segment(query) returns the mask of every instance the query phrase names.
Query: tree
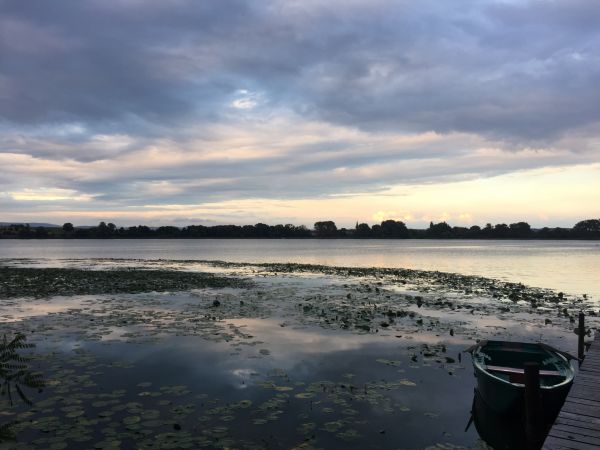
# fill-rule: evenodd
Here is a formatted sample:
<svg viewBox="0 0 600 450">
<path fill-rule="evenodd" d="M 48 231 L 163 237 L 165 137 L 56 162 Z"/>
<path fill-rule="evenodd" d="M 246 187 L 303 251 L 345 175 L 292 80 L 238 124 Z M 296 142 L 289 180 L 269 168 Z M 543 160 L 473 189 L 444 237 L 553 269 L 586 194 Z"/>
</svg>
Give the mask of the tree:
<svg viewBox="0 0 600 450">
<path fill-rule="evenodd" d="M 600 237 L 600 219 L 588 219 L 579 222 L 573 227 L 573 231 L 576 236 L 581 237 Z"/>
<path fill-rule="evenodd" d="M 254 227 L 255 237 L 260 238 L 265 238 L 269 237 L 270 233 L 270 227 L 266 224 L 262 223 L 258 223 L 254 225 Z"/>
<path fill-rule="evenodd" d="M 518 238 L 525 238 L 530 237 L 531 232 L 531 228 L 529 224 L 525 222 L 514 223 L 509 226 L 511 233 L 511 237 Z"/>
<path fill-rule="evenodd" d="M 74 227 L 72 223 L 64 223 L 62 227 L 62 229 L 65 234 L 69 234 L 73 232 L 74 231 Z"/>
<path fill-rule="evenodd" d="M 367 223 L 357 223 L 355 229 L 355 236 L 359 238 L 367 238 L 371 236 L 371 229 Z"/>
<path fill-rule="evenodd" d="M 382 237 L 387 238 L 404 238 L 408 237 L 408 230 L 406 226 L 403 222 L 399 221 L 391 220 L 386 220 L 381 223 L 381 227 Z"/>
<path fill-rule="evenodd" d="M 336 224 L 332 221 L 322 221 L 314 223 L 314 227 L 317 237 L 322 238 L 328 238 L 335 237 L 337 233 L 337 228 Z"/>
<path fill-rule="evenodd" d="M 496 224 L 494 227 L 493 232 L 493 236 L 497 238 L 506 238 L 510 236 L 510 229 L 507 224 L 501 223 L 503 224 Z"/>
<path fill-rule="evenodd" d="M 453 237 L 452 232 L 452 227 L 445 222 L 442 222 L 435 224 L 432 222 L 430 222 L 430 226 L 427 232 L 428 236 L 436 238 L 449 238 Z"/>
</svg>

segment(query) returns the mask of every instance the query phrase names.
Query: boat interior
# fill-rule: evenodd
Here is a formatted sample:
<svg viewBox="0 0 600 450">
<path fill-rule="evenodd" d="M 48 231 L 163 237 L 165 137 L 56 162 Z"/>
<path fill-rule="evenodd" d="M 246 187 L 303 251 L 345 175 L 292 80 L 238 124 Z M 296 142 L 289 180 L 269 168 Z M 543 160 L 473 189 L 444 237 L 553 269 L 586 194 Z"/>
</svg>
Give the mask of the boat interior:
<svg viewBox="0 0 600 450">
<path fill-rule="evenodd" d="M 545 387 L 550 387 L 564 382 L 572 371 L 569 363 L 558 355 L 536 344 L 488 341 L 485 346 L 479 349 L 476 356 L 482 367 L 491 374 L 508 382 L 522 384 L 524 383 L 524 367 L 526 362 L 537 362 L 540 367 L 540 386 Z"/>
</svg>

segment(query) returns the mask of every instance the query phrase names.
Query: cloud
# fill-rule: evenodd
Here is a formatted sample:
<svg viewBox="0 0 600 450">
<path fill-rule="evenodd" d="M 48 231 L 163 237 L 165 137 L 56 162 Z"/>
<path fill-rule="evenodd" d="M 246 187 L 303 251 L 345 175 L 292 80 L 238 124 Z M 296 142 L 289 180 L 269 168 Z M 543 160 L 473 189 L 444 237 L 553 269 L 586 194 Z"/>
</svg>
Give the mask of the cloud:
<svg viewBox="0 0 600 450">
<path fill-rule="evenodd" d="M 67 191 L 90 201 L 78 202 L 77 208 L 117 210 L 148 205 L 189 205 L 258 199 L 289 200 L 328 198 L 385 192 L 394 187 L 475 180 L 548 167 L 563 167 L 600 162 L 600 52 L 599 9 L 593 0 L 545 1 L 460 0 L 454 3 L 398 1 L 205 1 L 67 0 L 60 2 L 5 0 L 0 6 L 0 163 L 0 191 L 13 200 L 11 192 Z M 381 212 L 409 209 L 382 205 Z M 452 217 L 468 214 L 458 208 Z"/>
<path fill-rule="evenodd" d="M 92 196 L 85 194 L 80 194 L 73 190 L 68 189 L 48 188 L 40 188 L 38 189 L 25 189 L 21 191 L 8 192 L 8 195 L 14 200 L 18 201 L 51 202 L 68 200 L 73 201 L 91 201 Z"/>
</svg>

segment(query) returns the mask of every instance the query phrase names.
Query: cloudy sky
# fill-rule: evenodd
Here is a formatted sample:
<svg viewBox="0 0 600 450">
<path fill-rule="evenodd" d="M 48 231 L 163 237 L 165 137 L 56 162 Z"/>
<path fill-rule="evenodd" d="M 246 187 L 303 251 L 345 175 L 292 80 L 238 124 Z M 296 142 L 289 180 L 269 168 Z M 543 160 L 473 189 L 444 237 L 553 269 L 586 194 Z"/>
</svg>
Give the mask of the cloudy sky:
<svg viewBox="0 0 600 450">
<path fill-rule="evenodd" d="M 89 224 L 104 220 L 119 224 L 290 223 L 311 225 L 315 220 L 332 219 L 343 226 L 395 218 L 417 227 L 432 220 L 446 220 L 455 225 L 526 221 L 534 225 L 572 225 L 579 220 L 600 216 L 600 3 L 596 0 L 367 0 L 263 0 L 259 1 L 219 0 L 0 0 L 0 220 Z"/>
</svg>

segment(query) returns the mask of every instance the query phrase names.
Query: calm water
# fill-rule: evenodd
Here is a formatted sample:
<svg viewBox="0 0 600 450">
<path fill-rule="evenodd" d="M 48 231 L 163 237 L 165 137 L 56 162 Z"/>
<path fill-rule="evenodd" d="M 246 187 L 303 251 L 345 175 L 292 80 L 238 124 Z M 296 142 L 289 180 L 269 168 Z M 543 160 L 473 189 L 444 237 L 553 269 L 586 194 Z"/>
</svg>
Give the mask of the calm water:
<svg viewBox="0 0 600 450">
<path fill-rule="evenodd" d="M 483 276 L 524 283 L 534 286 L 551 288 L 573 294 L 587 294 L 596 301 L 600 299 L 600 241 L 478 241 L 468 240 L 434 241 L 412 240 L 163 240 L 2 240 L 0 244 L 0 258 L 128 258 L 151 259 L 197 259 L 239 262 L 289 262 L 346 266 L 381 267 L 396 267 L 453 272 Z"/>
<path fill-rule="evenodd" d="M 475 382 L 469 357 L 461 352 L 477 339 L 539 340 L 573 353 L 577 344 L 569 318 L 547 308 L 533 309 L 527 303 L 423 289 L 416 298 L 412 287 L 399 286 L 395 277 L 268 275 L 241 270 L 242 276 L 250 276 L 257 284 L 247 289 L 196 289 L 180 292 L 153 292 L 134 294 L 61 295 L 50 298 L 0 298 L 0 319 L 3 333 L 24 332 L 35 346 L 35 368 L 50 382 L 44 392 L 29 391 L 35 405 L 33 410 L 22 402 L 13 407 L 0 395 L 0 422 L 18 420 L 17 442 L 0 443 L 0 450 L 165 448 L 240 448 L 265 450 L 279 448 L 372 449 L 483 448 L 480 438 L 499 448 L 522 448 L 522 422 L 499 420 L 473 397 Z M 400 241 L 292 241 L 170 240 L 84 241 L 0 241 L 0 264 L 10 258 L 46 258 L 41 265 L 65 264 L 85 268 L 100 263 L 89 258 L 183 259 L 245 261 L 288 261 L 338 265 L 407 267 L 481 274 L 580 293 L 584 284 L 598 290 L 593 271 L 598 265 L 598 246 L 591 243 L 536 242 Z M 464 431 L 473 410 L 475 425 Z M 597 318 L 589 316 L 589 326 L 597 327 Z M 407 313 L 391 317 L 391 309 Z M 356 327 L 368 318 L 369 327 Z M 373 308 L 370 300 L 375 298 L 380 307 Z"/>
</svg>

